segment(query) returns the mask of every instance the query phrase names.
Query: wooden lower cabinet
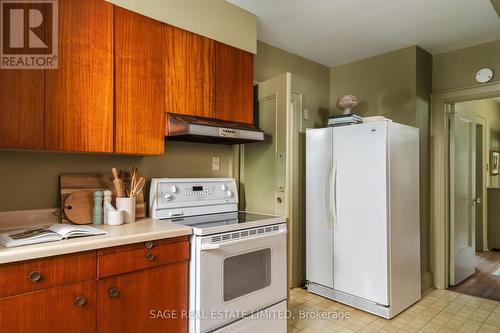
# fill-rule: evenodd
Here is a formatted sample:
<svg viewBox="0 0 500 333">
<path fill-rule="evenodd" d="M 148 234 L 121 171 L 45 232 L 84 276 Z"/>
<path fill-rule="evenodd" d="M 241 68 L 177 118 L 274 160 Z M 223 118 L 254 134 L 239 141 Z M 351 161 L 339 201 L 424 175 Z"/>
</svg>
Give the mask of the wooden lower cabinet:
<svg viewBox="0 0 500 333">
<path fill-rule="evenodd" d="M 186 316 L 188 304 L 188 261 L 183 261 L 175 263 L 131 273 L 124 274 L 98 281 L 98 312 L 97 332 L 101 333 L 126 332 L 146 332 L 150 333 L 161 332 L 187 332 L 187 320 Z M 172 318 L 167 318 L 170 314 Z"/>
<path fill-rule="evenodd" d="M 28 293 L 10 297 L 0 298 L 0 331 L 5 332 L 28 333 L 67 333 L 65 332 L 80 333 L 95 332 L 96 315 L 96 281 L 92 280 Z"/>
<path fill-rule="evenodd" d="M 125 333 L 146 332 L 150 333 L 161 332 L 176 333 L 187 332 L 189 242 L 187 236 L 183 236 L 115 247 L 99 250 L 0 265 L 0 332 L 33 333 L 54 333 L 121 332 Z"/>
</svg>

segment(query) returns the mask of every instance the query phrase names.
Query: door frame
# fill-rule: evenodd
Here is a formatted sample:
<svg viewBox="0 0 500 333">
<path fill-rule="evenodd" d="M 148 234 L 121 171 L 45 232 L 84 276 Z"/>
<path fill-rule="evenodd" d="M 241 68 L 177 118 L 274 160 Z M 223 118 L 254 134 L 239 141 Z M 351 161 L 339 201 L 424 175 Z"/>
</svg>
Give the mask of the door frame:
<svg viewBox="0 0 500 333">
<path fill-rule="evenodd" d="M 488 150 L 488 140 L 489 136 L 487 134 L 488 120 L 479 116 L 475 118 L 476 126 L 476 130 L 477 132 L 477 127 L 481 126 L 482 130 L 481 136 L 482 138 L 481 154 L 482 156 L 481 167 L 482 179 L 481 188 L 482 190 L 480 194 L 479 194 L 482 201 L 481 208 L 482 206 L 482 251 L 488 251 L 488 247 L 487 230 L 488 226 L 487 223 L 488 219 L 487 210 L 487 196 L 488 176 L 489 178 L 486 160 L 489 153 Z"/>
<path fill-rule="evenodd" d="M 459 102 L 500 96 L 500 83 L 493 83 L 483 85 L 434 93 L 432 94 L 431 125 L 431 228 L 431 268 L 433 272 L 434 282 L 437 289 L 445 289 L 448 287 L 449 265 L 449 239 L 450 207 L 449 176 L 448 163 L 450 158 L 448 148 L 449 139 L 448 116 L 452 104 Z"/>
</svg>

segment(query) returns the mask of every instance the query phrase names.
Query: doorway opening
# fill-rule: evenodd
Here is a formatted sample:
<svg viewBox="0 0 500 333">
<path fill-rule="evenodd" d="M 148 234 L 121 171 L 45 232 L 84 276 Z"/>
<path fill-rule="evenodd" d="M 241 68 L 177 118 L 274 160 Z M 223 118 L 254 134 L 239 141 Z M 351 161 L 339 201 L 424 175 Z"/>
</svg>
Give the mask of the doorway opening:
<svg viewBox="0 0 500 333">
<path fill-rule="evenodd" d="M 500 148 L 500 98 L 487 98 L 453 103 L 449 105 L 449 222 L 449 258 L 448 281 L 449 289 L 466 294 L 500 301 L 500 184 L 498 172 L 498 161 L 495 157 Z"/>
</svg>

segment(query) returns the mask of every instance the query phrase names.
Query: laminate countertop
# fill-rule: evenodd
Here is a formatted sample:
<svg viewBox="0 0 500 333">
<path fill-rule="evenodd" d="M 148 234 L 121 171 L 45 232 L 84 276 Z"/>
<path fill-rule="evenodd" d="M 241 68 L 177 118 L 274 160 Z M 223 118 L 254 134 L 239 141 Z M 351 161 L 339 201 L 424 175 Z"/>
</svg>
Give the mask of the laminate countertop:
<svg viewBox="0 0 500 333">
<path fill-rule="evenodd" d="M 15 262 L 72 253 L 130 244 L 148 241 L 190 235 L 192 234 L 192 229 L 186 226 L 148 218 L 133 223 L 116 226 L 103 225 L 94 227 L 108 231 L 106 235 L 72 238 L 65 240 L 10 248 L 6 248 L 0 245 L 0 264 Z"/>
</svg>

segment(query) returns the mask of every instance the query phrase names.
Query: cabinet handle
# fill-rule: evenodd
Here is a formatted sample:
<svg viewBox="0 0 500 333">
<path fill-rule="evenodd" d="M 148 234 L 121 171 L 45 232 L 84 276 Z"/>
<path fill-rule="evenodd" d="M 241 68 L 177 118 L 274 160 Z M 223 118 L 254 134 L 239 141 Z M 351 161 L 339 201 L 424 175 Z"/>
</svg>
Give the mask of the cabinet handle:
<svg viewBox="0 0 500 333">
<path fill-rule="evenodd" d="M 109 296 L 112 298 L 116 298 L 120 295 L 120 291 L 115 287 L 111 287 L 113 288 L 110 288 L 109 292 Z"/>
<path fill-rule="evenodd" d="M 36 271 L 33 271 L 29 274 L 28 279 L 32 282 L 37 282 L 41 280 L 42 276 L 40 272 Z"/>
<path fill-rule="evenodd" d="M 86 300 L 83 296 L 79 296 L 75 298 L 74 303 L 77 306 L 82 307 L 86 304 Z"/>
<path fill-rule="evenodd" d="M 154 242 L 152 241 L 148 241 L 146 242 L 145 243 L 145 247 L 146 249 L 150 249 L 153 248 L 154 244 Z"/>
<path fill-rule="evenodd" d="M 146 254 L 146 258 L 150 261 L 152 261 L 156 259 L 155 255 L 151 252 L 149 252 Z"/>
</svg>

